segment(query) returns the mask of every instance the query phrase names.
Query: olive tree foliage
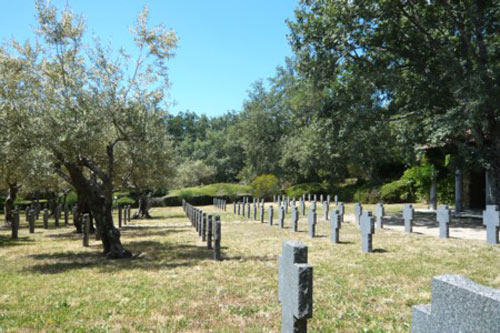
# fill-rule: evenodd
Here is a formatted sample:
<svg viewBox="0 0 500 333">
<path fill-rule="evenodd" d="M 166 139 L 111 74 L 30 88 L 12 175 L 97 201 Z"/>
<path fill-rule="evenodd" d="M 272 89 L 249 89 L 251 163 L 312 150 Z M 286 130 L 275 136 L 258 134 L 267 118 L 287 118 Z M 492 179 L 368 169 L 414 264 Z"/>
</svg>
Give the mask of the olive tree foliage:
<svg viewBox="0 0 500 333">
<path fill-rule="evenodd" d="M 217 172 L 215 167 L 207 165 L 207 164 L 200 160 L 194 160 L 188 159 L 179 164 L 175 174 L 175 176 L 172 184 L 174 188 L 178 188 L 189 187 L 207 184 L 211 183 L 213 179 Z"/>
<path fill-rule="evenodd" d="M 119 146 L 119 154 L 122 158 L 117 167 L 117 182 L 116 187 L 136 193 L 139 198 L 139 207 L 138 211 L 132 218 L 151 218 L 149 211 L 151 204 L 151 194 L 155 191 L 167 188 L 172 185 L 172 179 L 175 173 L 175 164 L 171 158 L 175 155 L 171 137 L 167 135 L 167 124 L 165 119 L 158 119 L 158 123 L 148 124 L 153 126 L 148 131 L 148 136 L 145 140 L 134 145 Z"/>
<path fill-rule="evenodd" d="M 500 44 L 498 37 L 500 30 L 500 2 L 491 0 L 482 1 L 476 0 L 444 1 L 362 0 L 345 1 L 328 0 L 302 0 L 296 12 L 296 21 L 289 23 L 291 30 L 290 38 L 294 51 L 297 56 L 301 73 L 314 82 L 317 87 L 335 95 L 335 99 L 349 101 L 342 110 L 350 115 L 364 115 L 388 126 L 389 122 L 398 122 L 393 127 L 402 143 L 418 148 L 423 146 L 442 147 L 456 156 L 457 168 L 464 163 L 480 165 L 488 171 L 488 203 L 499 203 L 500 195 L 500 105 L 500 67 L 498 63 Z M 374 105 L 370 108 L 366 98 L 355 98 L 359 86 L 367 87 Z M 335 114 L 343 111 L 337 108 Z"/>
<path fill-rule="evenodd" d="M 0 47 L 0 162 L 0 188 L 7 193 L 5 204 L 6 222 L 11 224 L 13 215 L 14 202 L 20 190 L 26 183 L 26 178 L 33 175 L 32 168 L 33 157 L 32 142 L 29 138 L 24 130 L 25 125 L 24 121 L 27 111 L 27 107 L 23 102 L 32 94 L 36 86 L 29 82 L 24 82 L 23 64 L 22 60 L 11 56 L 5 47 Z M 25 51 L 30 54 L 31 50 L 29 45 L 25 45 Z"/>
<path fill-rule="evenodd" d="M 163 129 L 160 124 L 164 114 L 161 108 L 168 82 L 166 61 L 171 57 L 177 41 L 175 33 L 160 26 L 148 28 L 148 8 L 139 14 L 132 32 L 137 49 L 137 57 L 132 57 L 123 50 L 114 53 L 110 46 L 105 46 L 97 39 L 92 43 L 84 42 L 85 23 L 83 17 L 75 15 L 69 8 L 61 11 L 42 0 L 36 2 L 38 19 L 37 40 L 29 49 L 13 41 L 13 51 L 23 62 L 24 82 L 37 85 L 32 95 L 26 97 L 24 102 L 27 107 L 26 116 L 23 120 L 23 129 L 34 146 L 45 149 L 58 175 L 74 187 L 80 199 L 87 203 L 96 222 L 97 231 L 101 234 L 104 254 L 110 258 L 128 257 L 132 254 L 121 245 L 119 231 L 114 227 L 112 217 L 112 195 L 116 180 L 117 166 L 128 151 L 120 146 L 140 145 L 148 142 L 151 134 Z"/>
</svg>

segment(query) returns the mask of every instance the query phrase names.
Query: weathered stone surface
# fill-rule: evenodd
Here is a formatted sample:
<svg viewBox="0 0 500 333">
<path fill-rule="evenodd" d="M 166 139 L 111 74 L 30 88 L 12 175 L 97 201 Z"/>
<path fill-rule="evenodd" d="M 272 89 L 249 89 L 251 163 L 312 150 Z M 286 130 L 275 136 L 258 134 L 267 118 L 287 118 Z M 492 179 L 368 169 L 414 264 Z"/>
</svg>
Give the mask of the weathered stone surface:
<svg viewBox="0 0 500 333">
<path fill-rule="evenodd" d="M 264 223 L 265 208 L 263 203 L 259 206 L 260 208 L 260 222 L 263 223 Z"/>
<path fill-rule="evenodd" d="M 273 214 L 274 214 L 273 210 L 273 206 L 271 205 L 270 204 L 268 213 L 269 225 L 272 226 L 273 224 Z"/>
<path fill-rule="evenodd" d="M 451 220 L 451 212 L 448 206 L 449 205 L 440 205 L 437 210 L 436 213 L 436 217 L 439 224 L 439 237 L 442 238 L 449 238 L 449 224 Z"/>
<path fill-rule="evenodd" d="M 496 333 L 500 332 L 500 290 L 487 287 L 478 284 L 460 275 L 444 275 L 433 278 L 431 291 L 432 295 L 431 305 L 421 305 L 413 306 L 411 329 L 412 333 L 452 333 L 459 332 Z"/>
<path fill-rule="evenodd" d="M 308 217 L 308 234 L 311 238 L 315 237 L 316 224 L 317 220 L 316 210 L 312 207 L 311 206 Z"/>
<path fill-rule="evenodd" d="M 497 205 L 487 205 L 486 209 L 483 213 L 483 223 L 486 227 L 487 233 L 487 240 L 486 240 L 488 244 L 498 244 L 499 242 L 500 213 Z"/>
<path fill-rule="evenodd" d="M 323 210 L 324 216 L 324 220 L 327 221 L 329 220 L 329 203 L 326 201 L 324 201 L 323 204 Z"/>
<path fill-rule="evenodd" d="M 282 254 L 279 259 L 279 300 L 282 306 L 282 333 L 297 332 L 307 332 L 307 319 L 312 318 L 313 304 L 312 292 L 313 288 L 313 267 L 307 264 L 307 246 L 298 242 L 292 241 L 284 241 L 282 247 Z"/>
<path fill-rule="evenodd" d="M 221 224 L 220 217 L 219 215 L 215 215 L 214 222 L 214 260 L 216 261 L 220 261 L 222 260 L 221 255 Z"/>
<path fill-rule="evenodd" d="M 201 232 L 202 241 L 205 242 L 206 240 L 206 232 L 208 220 L 207 213 L 204 212 L 202 215 Z"/>
<path fill-rule="evenodd" d="M 207 217 L 207 247 L 208 249 L 212 249 L 212 236 L 213 222 L 213 218 L 211 214 L 208 214 Z"/>
<path fill-rule="evenodd" d="M 279 209 L 279 225 L 280 229 L 283 229 L 284 227 L 285 214 L 285 210 L 284 206 L 280 206 Z"/>
<path fill-rule="evenodd" d="M 372 252 L 372 236 L 375 231 L 374 228 L 374 220 L 370 211 L 363 211 L 360 220 L 360 228 L 362 239 L 361 246 L 362 244 L 362 252 L 367 253 Z"/>
<path fill-rule="evenodd" d="M 28 212 L 28 217 L 29 229 L 29 233 L 35 233 L 35 221 L 34 210 L 30 209 Z"/>
<path fill-rule="evenodd" d="M 355 220 L 356 224 L 360 225 L 360 218 L 362 214 L 362 206 L 360 202 L 356 202 L 354 206 L 354 212 Z"/>
<path fill-rule="evenodd" d="M 298 225 L 299 215 L 298 208 L 295 206 L 293 206 L 292 209 L 292 230 L 295 232 L 299 231 L 298 230 Z"/>
<path fill-rule="evenodd" d="M 302 216 L 305 216 L 306 209 L 305 208 L 305 202 L 302 198 L 300 201 L 300 207 Z"/>
<path fill-rule="evenodd" d="M 413 205 L 411 204 L 405 204 L 403 209 L 404 229 L 405 233 L 409 233 L 413 232 L 413 226 L 414 212 Z"/>
<path fill-rule="evenodd" d="M 383 223 L 385 212 L 385 211 L 384 207 L 382 203 L 377 203 L 375 207 L 374 212 L 376 227 L 382 229 L 383 227 Z"/>
<path fill-rule="evenodd" d="M 337 204 L 337 208 L 339 212 L 339 214 L 341 218 L 341 222 L 344 222 L 344 216 L 345 210 L 345 206 L 343 202 L 338 202 Z"/>
<path fill-rule="evenodd" d="M 330 239 L 331 243 L 339 243 L 339 231 L 341 227 L 341 217 L 338 210 L 334 209 L 331 214 L 330 219 L 330 226 L 331 232 Z"/>
<path fill-rule="evenodd" d="M 18 239 L 18 235 L 19 225 L 20 219 L 19 212 L 16 208 L 13 213 L 12 222 L 11 238 L 14 240 Z"/>
</svg>

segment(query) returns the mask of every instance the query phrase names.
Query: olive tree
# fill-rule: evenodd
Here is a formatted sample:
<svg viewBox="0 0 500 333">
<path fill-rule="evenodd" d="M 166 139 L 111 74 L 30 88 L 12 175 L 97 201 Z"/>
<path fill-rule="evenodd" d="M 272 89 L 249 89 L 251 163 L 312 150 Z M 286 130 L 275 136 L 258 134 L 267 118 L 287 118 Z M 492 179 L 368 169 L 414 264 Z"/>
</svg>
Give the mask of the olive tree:
<svg viewBox="0 0 500 333">
<path fill-rule="evenodd" d="M 160 26 L 149 28 L 147 8 L 138 15 L 137 22 L 132 30 L 138 54 L 134 58 L 122 50 L 114 52 L 110 46 L 105 46 L 97 38 L 91 43 L 84 41 L 85 24 L 83 17 L 76 15 L 69 9 L 59 11 L 53 6 L 43 1 L 36 1 L 38 19 L 37 40 L 28 52 L 26 47 L 20 47 L 14 42 L 14 49 L 23 61 L 25 81 L 38 85 L 33 94 L 26 98 L 27 114 L 23 120 L 24 130 L 35 146 L 46 150 L 57 174 L 73 186 L 79 197 L 87 203 L 96 222 L 96 226 L 102 240 L 104 254 L 109 258 L 128 258 L 132 254 L 121 245 L 119 230 L 113 226 L 112 207 L 117 164 L 123 157 L 119 153 L 128 151 L 117 147 L 139 145 L 149 142 L 150 135 L 157 130 L 163 130 L 161 124 L 164 114 L 162 106 L 168 84 L 166 61 L 171 57 L 177 41 L 175 33 Z"/>
</svg>

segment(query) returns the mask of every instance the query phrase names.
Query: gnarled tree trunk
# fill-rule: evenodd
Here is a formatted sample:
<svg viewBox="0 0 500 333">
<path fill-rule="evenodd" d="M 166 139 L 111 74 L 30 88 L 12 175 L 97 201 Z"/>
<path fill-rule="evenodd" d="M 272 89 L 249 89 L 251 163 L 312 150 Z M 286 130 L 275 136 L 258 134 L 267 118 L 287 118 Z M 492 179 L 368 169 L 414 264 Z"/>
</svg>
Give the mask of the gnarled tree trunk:
<svg viewBox="0 0 500 333">
<path fill-rule="evenodd" d="M 147 194 L 146 193 L 142 193 L 139 197 L 139 205 L 137 213 L 133 215 L 132 219 L 151 219 L 152 217 L 149 213 L 150 208 L 152 203 L 151 200 L 152 193 L 151 192 Z"/>
<path fill-rule="evenodd" d="M 7 224 L 12 225 L 14 208 L 14 203 L 17 196 L 17 193 L 19 189 L 16 183 L 12 183 L 14 184 L 9 184 L 8 194 L 5 201 L 5 215 L 6 213 L 5 219 L 7 223 Z"/>
</svg>

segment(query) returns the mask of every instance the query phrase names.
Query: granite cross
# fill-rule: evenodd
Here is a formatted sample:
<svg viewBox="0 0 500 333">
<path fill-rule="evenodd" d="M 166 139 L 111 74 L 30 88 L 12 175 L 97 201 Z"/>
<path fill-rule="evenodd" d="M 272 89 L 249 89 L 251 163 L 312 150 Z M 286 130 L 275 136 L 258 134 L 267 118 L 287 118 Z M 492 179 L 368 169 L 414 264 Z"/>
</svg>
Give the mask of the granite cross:
<svg viewBox="0 0 500 333">
<path fill-rule="evenodd" d="M 312 294 L 313 286 L 313 270 L 312 266 L 307 264 L 307 246 L 298 242 L 292 241 L 284 241 L 282 247 L 282 254 L 279 259 L 279 298 L 282 308 L 282 333 L 288 333 L 293 332 L 302 333 L 307 332 L 307 319 L 312 318 L 313 302 Z"/>
</svg>

